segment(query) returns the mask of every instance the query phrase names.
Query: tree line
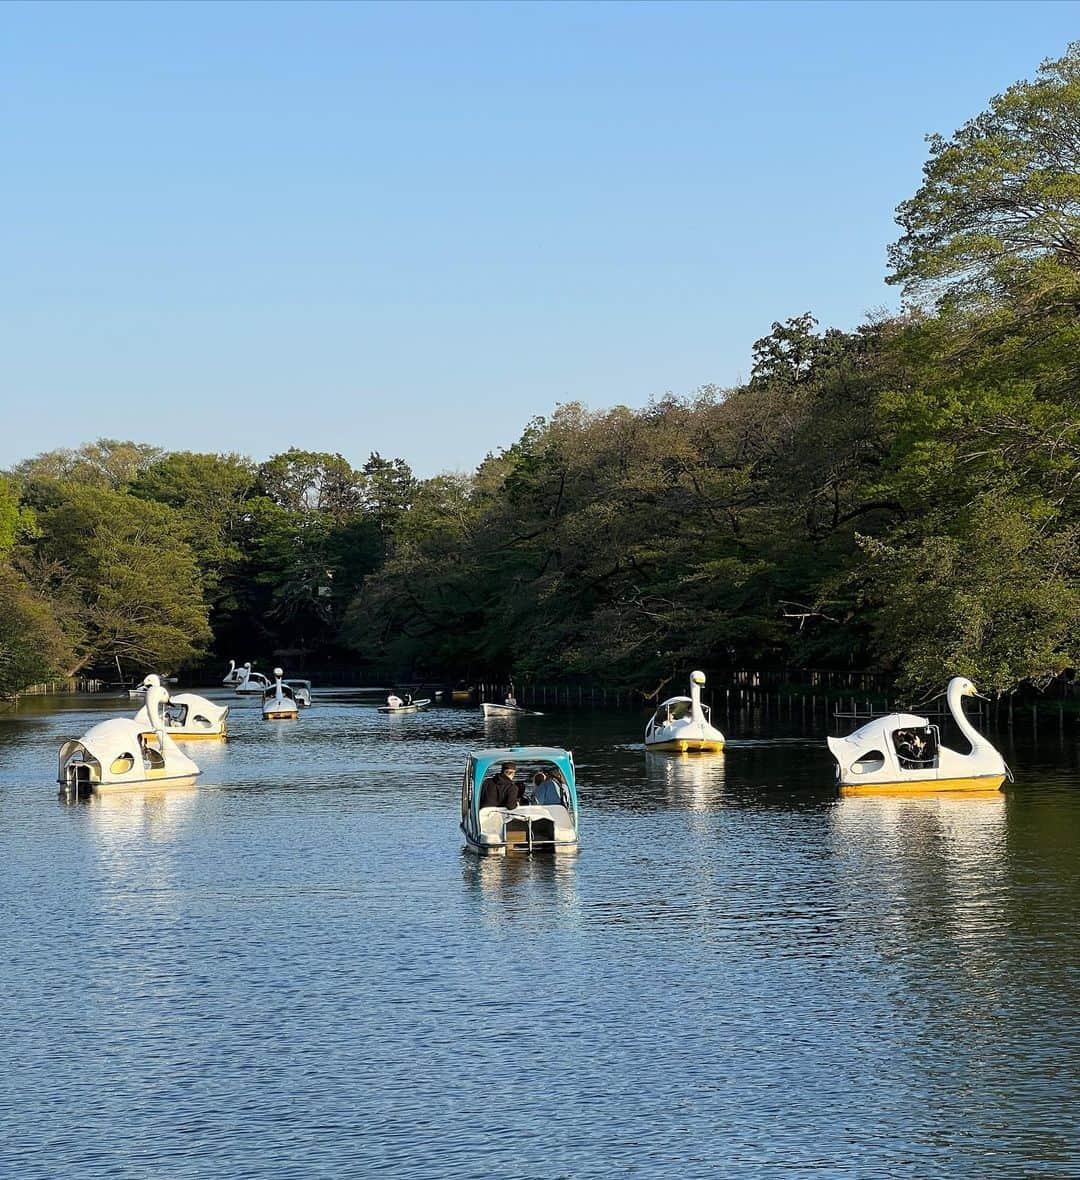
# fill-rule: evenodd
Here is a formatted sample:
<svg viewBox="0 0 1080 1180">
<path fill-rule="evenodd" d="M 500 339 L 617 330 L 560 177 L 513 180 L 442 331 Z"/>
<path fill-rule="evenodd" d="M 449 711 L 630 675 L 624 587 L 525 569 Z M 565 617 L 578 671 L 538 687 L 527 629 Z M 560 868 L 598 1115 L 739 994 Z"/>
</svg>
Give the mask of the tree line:
<svg viewBox="0 0 1080 1180">
<path fill-rule="evenodd" d="M 958 672 L 994 693 L 1073 674 L 1080 646 L 1080 54 L 1079 43 L 1006 92 L 950 137 L 931 136 L 921 187 L 896 211 L 901 234 L 889 252 L 890 278 L 905 295 L 901 314 L 873 316 L 852 332 L 821 327 L 809 313 L 778 322 L 754 345 L 751 378 L 743 385 L 598 412 L 570 403 L 533 422 L 513 445 L 490 454 L 473 473 L 417 479 L 405 461 L 373 455 L 359 468 L 337 455 L 290 450 L 259 464 L 238 455 L 167 452 L 146 444 L 108 440 L 31 457 L 0 477 L 0 695 L 56 674 L 111 668 L 178 670 L 207 657 L 349 659 L 383 674 L 433 679 L 461 676 L 600 677 L 608 685 L 658 683 L 686 664 L 879 668 L 918 690 Z"/>
</svg>

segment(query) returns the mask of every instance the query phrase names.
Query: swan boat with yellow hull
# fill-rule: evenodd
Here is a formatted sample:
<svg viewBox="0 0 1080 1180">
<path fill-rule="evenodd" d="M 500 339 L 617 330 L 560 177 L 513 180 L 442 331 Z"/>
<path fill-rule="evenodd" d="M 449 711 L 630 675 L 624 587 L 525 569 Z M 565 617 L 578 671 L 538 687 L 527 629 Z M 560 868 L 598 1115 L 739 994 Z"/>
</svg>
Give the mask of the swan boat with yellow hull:
<svg viewBox="0 0 1080 1180">
<path fill-rule="evenodd" d="M 963 711 L 963 698 L 979 695 L 970 680 L 955 676 L 949 683 L 946 693 L 948 708 L 958 728 L 972 748 L 965 754 L 941 745 L 940 730 L 925 717 L 906 713 L 895 713 L 869 721 L 846 738 L 830 737 L 826 741 L 837 763 L 837 773 L 841 794 L 916 794 L 964 791 L 982 793 L 998 790 L 1012 774 L 1000 753 L 971 723 Z"/>
<path fill-rule="evenodd" d="M 59 750 L 58 782 L 69 797 L 77 798 L 87 794 L 126 789 L 145 789 L 148 785 L 176 787 L 192 786 L 201 772 L 198 766 L 179 749 L 161 725 L 149 726 L 129 718 L 112 718 L 94 726 L 78 739 L 66 741 Z M 149 718 L 161 718 L 169 697 L 154 675 L 147 679 L 146 711 Z"/>
<path fill-rule="evenodd" d="M 230 707 L 216 704 L 195 693 L 181 693 L 172 695 L 162 688 L 158 676 L 151 674 L 144 683 L 144 688 L 158 687 L 165 696 L 157 698 L 159 712 L 157 717 L 152 718 L 146 705 L 136 713 L 134 721 L 148 731 L 161 727 L 173 740 L 221 740 L 227 736 L 226 723 Z"/>
<path fill-rule="evenodd" d="M 690 697 L 673 697 L 663 702 L 648 723 L 645 733 L 645 745 L 650 752 L 705 753 L 718 753 L 724 751 L 725 737 L 711 722 L 711 710 L 701 703 L 701 688 L 706 682 L 705 673 L 695 670 L 690 677 Z"/>
</svg>

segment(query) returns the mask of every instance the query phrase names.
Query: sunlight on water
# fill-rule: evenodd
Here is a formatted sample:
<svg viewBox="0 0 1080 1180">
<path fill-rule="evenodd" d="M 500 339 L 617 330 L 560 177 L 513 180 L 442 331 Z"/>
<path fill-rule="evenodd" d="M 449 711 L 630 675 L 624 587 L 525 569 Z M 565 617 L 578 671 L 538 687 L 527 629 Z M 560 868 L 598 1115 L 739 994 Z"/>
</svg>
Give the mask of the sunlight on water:
<svg viewBox="0 0 1080 1180">
<path fill-rule="evenodd" d="M 730 1176 L 1067 1177 L 1078 1175 L 1080 818 L 1075 741 L 1006 748 L 1019 783 L 993 796 L 839 798 L 827 752 L 815 733 L 728 717 L 723 756 L 646 755 L 636 714 L 578 714 L 485 721 L 476 710 L 442 708 L 404 718 L 378 715 L 369 696 L 326 691 L 297 722 L 263 723 L 256 702 L 231 698 L 230 741 L 191 747 L 204 772 L 196 789 L 115 794 L 65 806 L 54 785 L 57 746 L 128 703 L 102 698 L 38 699 L 0 717 L 0 1023 L 7 1037 L 7 1067 L 0 1077 L 0 1174 L 22 1177 L 400 1176 Z M 521 743 L 572 746 L 580 775 L 583 849 L 579 857 L 478 860 L 463 851 L 457 825 L 460 776 L 470 748 Z"/>
</svg>

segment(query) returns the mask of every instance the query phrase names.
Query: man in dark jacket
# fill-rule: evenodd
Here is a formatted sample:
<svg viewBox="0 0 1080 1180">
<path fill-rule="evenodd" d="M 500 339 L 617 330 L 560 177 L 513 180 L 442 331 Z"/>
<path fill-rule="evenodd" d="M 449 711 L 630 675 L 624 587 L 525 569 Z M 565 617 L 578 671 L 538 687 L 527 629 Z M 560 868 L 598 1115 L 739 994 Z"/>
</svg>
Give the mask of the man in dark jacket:
<svg viewBox="0 0 1080 1180">
<path fill-rule="evenodd" d="M 516 764 L 504 761 L 498 775 L 486 781 L 482 786 L 478 808 L 493 807 L 502 807 L 508 809 L 515 809 L 519 803 L 520 790 L 514 779 Z"/>
</svg>

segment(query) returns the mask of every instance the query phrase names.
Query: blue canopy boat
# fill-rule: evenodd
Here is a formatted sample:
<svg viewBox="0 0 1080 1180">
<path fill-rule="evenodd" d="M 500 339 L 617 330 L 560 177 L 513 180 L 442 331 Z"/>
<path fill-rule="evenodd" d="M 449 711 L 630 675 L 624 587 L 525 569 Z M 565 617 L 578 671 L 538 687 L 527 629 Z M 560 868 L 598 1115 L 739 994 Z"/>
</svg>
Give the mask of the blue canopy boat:
<svg viewBox="0 0 1080 1180">
<path fill-rule="evenodd" d="M 510 852 L 577 852 L 579 848 L 579 820 L 575 770 L 572 752 L 554 747 L 510 747 L 479 750 L 469 755 L 462 783 L 461 826 L 469 850 L 481 855 L 504 855 Z M 514 763 L 517 772 L 515 781 L 522 782 L 526 793 L 525 801 L 514 808 L 478 806 L 485 779 L 498 774 L 504 763 Z M 548 782 L 535 791 L 531 779 L 540 769 L 548 776 Z"/>
</svg>

